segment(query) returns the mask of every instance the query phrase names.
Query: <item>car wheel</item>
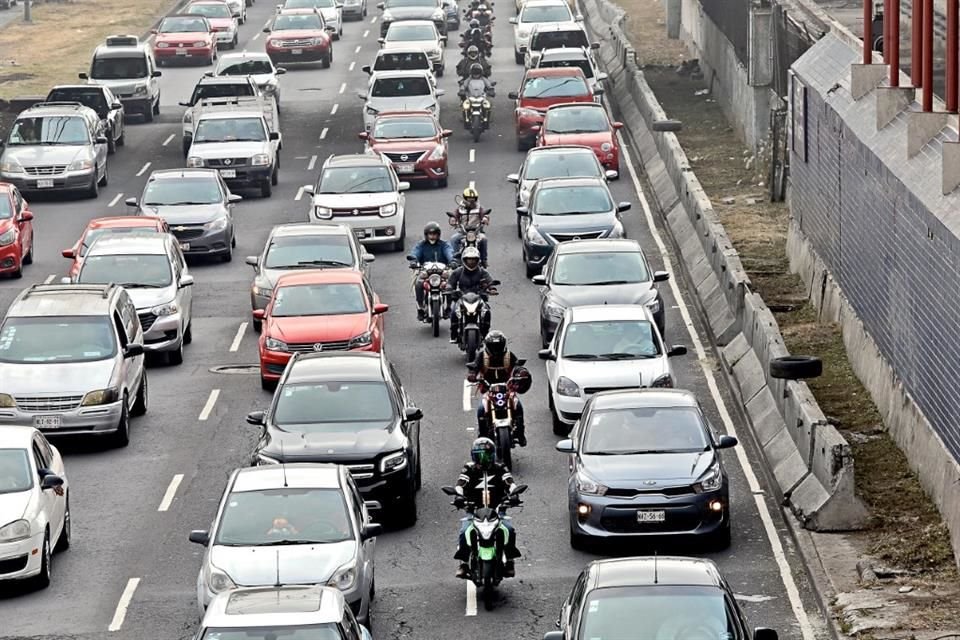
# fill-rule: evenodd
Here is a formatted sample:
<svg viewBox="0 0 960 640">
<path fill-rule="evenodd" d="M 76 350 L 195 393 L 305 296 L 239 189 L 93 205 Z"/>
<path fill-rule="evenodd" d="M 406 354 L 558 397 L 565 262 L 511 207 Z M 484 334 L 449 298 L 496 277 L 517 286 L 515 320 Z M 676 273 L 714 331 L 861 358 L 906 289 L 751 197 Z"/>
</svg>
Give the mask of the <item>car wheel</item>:
<svg viewBox="0 0 960 640">
<path fill-rule="evenodd" d="M 49 532 L 46 533 L 43 543 L 40 573 L 33 578 L 33 586 L 38 590 L 47 588 L 50 584 L 52 575 L 52 560 L 50 548 Z"/>
<path fill-rule="evenodd" d="M 153 115 L 159 115 L 160 113 L 160 97 L 158 93 L 157 99 L 153 106 L 152 111 Z"/>
<path fill-rule="evenodd" d="M 125 447 L 129 444 L 130 434 L 130 430 L 128 404 L 128 399 L 125 393 L 123 399 L 122 408 L 117 430 L 112 436 L 112 441 L 114 446 L 120 448 Z"/>
<path fill-rule="evenodd" d="M 104 187 L 108 186 L 108 168 L 105 164 L 103 176 L 99 179 L 99 186 Z"/>
<path fill-rule="evenodd" d="M 554 435 L 561 436 L 565 436 L 569 434 L 570 428 L 560 420 L 556 408 L 553 403 L 552 398 L 550 396 L 549 405 L 552 423 L 552 431 Z"/>
<path fill-rule="evenodd" d="M 394 521 L 397 526 L 401 528 L 408 528 L 414 526 L 418 518 L 417 509 L 416 491 L 412 490 L 401 500 L 400 500 L 394 508 Z"/>
<path fill-rule="evenodd" d="M 269 380 L 261 376 L 260 380 L 262 389 L 267 391 L 271 391 L 275 390 L 277 384 L 275 381 Z"/>
<path fill-rule="evenodd" d="M 272 193 L 272 180 L 266 180 L 261 183 L 261 197 L 266 198 L 271 197 Z"/>
<path fill-rule="evenodd" d="M 193 140 L 184 138 L 182 141 L 182 153 L 184 158 L 188 157 L 190 148 Z"/>
<path fill-rule="evenodd" d="M 327 69 L 325 68 L 330 68 L 332 61 L 332 53 L 328 52 L 326 56 L 322 59 L 322 68 Z"/>
<path fill-rule="evenodd" d="M 277 186 L 279 179 L 279 160 L 277 166 L 274 170 L 271 175 L 271 186 Z"/>
<path fill-rule="evenodd" d="M 394 252 L 401 252 L 405 250 L 405 229 L 401 229 L 400 235 L 399 239 L 394 242 L 391 247 Z"/>
<path fill-rule="evenodd" d="M 524 55 L 520 53 L 515 50 L 515 63 L 521 65 L 525 64 L 524 63 Z"/>
<path fill-rule="evenodd" d="M 444 177 L 446 178 L 439 179 L 437 183 L 438 188 L 446 188 L 448 185 L 448 178 Z"/>
<path fill-rule="evenodd" d="M 63 527 L 54 549 L 55 552 L 62 552 L 70 548 L 72 531 L 71 520 L 69 497 L 69 491 L 65 497 L 65 510 Z"/>
<path fill-rule="evenodd" d="M 230 49 L 233 50 L 238 46 L 238 35 L 235 35 L 230 45 Z"/>
<path fill-rule="evenodd" d="M 527 278 L 530 279 L 540 271 L 535 267 L 531 267 L 527 261 L 525 256 L 524 258 L 525 272 Z"/>
<path fill-rule="evenodd" d="M 228 248 L 227 252 L 221 256 L 221 260 L 226 263 L 232 262 L 232 258 L 233 248 L 231 247 L 229 248 Z"/>
<path fill-rule="evenodd" d="M 125 128 L 122 123 L 122 117 L 118 121 L 121 122 L 121 126 L 122 130 L 120 135 L 117 139 L 116 143 L 118 147 L 125 145 Z"/>
<path fill-rule="evenodd" d="M 144 121 L 147 123 L 151 123 L 154 119 L 154 115 L 151 104 L 143 113 Z"/>
<path fill-rule="evenodd" d="M 421 462 L 418 456 L 418 459 L 415 477 L 415 485 L 418 492 L 422 487 L 422 483 Z"/>
<path fill-rule="evenodd" d="M 569 531 L 569 542 L 571 547 L 575 550 L 584 551 L 588 549 L 588 537 L 575 533 L 571 528 Z"/>
<path fill-rule="evenodd" d="M 192 322 L 188 324 L 184 333 L 183 343 L 187 345 L 192 344 Z"/>
<path fill-rule="evenodd" d="M 727 549 L 731 543 L 731 527 L 728 515 L 727 519 L 720 529 L 711 534 L 710 546 L 713 551 L 722 551 Z"/>
<path fill-rule="evenodd" d="M 148 404 L 148 396 L 149 392 L 148 387 L 148 380 L 146 372 L 144 371 L 140 387 L 138 390 L 131 413 L 134 416 L 141 416 L 147 414 Z"/>
<path fill-rule="evenodd" d="M 176 349 L 167 353 L 167 360 L 169 365 L 179 365 L 183 363 L 183 341 L 181 340 Z"/>
<path fill-rule="evenodd" d="M 15 271 L 10 272 L 10 277 L 13 279 L 18 279 L 22 278 L 23 274 L 23 261 L 18 265 Z"/>
<path fill-rule="evenodd" d="M 114 132 L 110 129 L 107 136 L 108 142 L 108 154 L 112 155 L 116 153 L 117 147 L 116 141 L 114 137 Z"/>
<path fill-rule="evenodd" d="M 88 197 L 95 199 L 99 196 L 99 180 L 95 175 L 92 180 L 91 185 L 88 189 L 87 192 Z"/>
<path fill-rule="evenodd" d="M 262 321 L 257 319 L 253 319 L 251 323 L 252 328 L 254 332 L 259 334 L 262 330 Z"/>
<path fill-rule="evenodd" d="M 33 263 L 34 258 L 35 244 L 35 240 L 31 236 L 31 242 L 29 250 L 27 254 L 23 258 L 22 263 L 25 265 L 29 265 Z"/>
</svg>

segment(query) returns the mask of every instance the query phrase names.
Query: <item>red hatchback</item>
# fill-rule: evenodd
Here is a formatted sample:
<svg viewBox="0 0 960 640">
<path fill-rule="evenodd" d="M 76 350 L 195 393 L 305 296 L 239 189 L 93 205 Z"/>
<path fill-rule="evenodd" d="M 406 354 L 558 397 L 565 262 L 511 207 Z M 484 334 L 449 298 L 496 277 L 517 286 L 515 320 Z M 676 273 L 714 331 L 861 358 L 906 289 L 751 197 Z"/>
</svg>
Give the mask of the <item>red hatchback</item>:
<svg viewBox="0 0 960 640">
<path fill-rule="evenodd" d="M 565 104 L 553 106 L 548 109 L 543 123 L 539 128 L 538 146 L 571 145 L 580 145 L 592 148 L 601 164 L 607 170 L 619 171 L 620 148 L 615 131 L 623 127 L 622 123 L 610 121 L 602 104 Z"/>
<path fill-rule="evenodd" d="M 370 133 L 362 132 L 357 135 L 367 142 L 367 149 L 388 156 L 400 180 L 409 181 L 429 181 L 440 187 L 446 187 L 448 180 L 448 158 L 446 138 L 452 135 L 452 131 L 442 129 L 436 117 L 429 111 L 399 111 L 395 112 L 382 112 L 375 120 Z"/>
<path fill-rule="evenodd" d="M 519 91 L 509 93 L 508 97 L 516 102 L 514 115 L 518 149 L 524 151 L 536 145 L 537 139 L 536 127 L 542 125 L 547 109 L 557 104 L 574 103 L 595 103 L 594 97 L 601 94 L 602 90 L 593 90 L 581 69 L 574 67 L 559 67 L 557 68 L 541 68 L 528 70 L 525 74 Z"/>
<path fill-rule="evenodd" d="M 28 204 L 14 185 L 0 182 L 0 273 L 10 274 L 14 278 L 22 277 L 22 265 L 31 264 L 34 256 L 33 215 L 28 209 Z"/>
<path fill-rule="evenodd" d="M 259 344 L 261 385 L 265 389 L 273 388 L 294 352 L 344 351 L 349 350 L 381 352 L 384 331 L 383 315 L 389 307 L 381 303 L 362 274 L 356 271 L 342 270 L 311 270 L 281 276 L 276 283 L 271 300 L 265 309 L 253 311 L 253 318 L 263 321 Z"/>
<path fill-rule="evenodd" d="M 152 31 L 154 35 L 154 55 L 158 66 L 173 60 L 199 60 L 206 64 L 212 64 L 216 57 L 217 48 L 213 28 L 206 17 L 197 15 L 176 15 L 164 18 L 158 27 Z"/>
<path fill-rule="evenodd" d="M 78 274 L 81 267 L 83 259 L 95 240 L 104 235 L 121 233 L 134 234 L 138 232 L 154 232 L 169 233 L 169 226 L 162 218 L 151 216 L 118 216 L 97 218 L 91 220 L 73 247 L 61 251 L 62 256 L 73 260 L 68 275 L 72 278 Z"/>
<path fill-rule="evenodd" d="M 278 11 L 271 25 L 262 30 L 271 34 L 266 41 L 265 51 L 275 65 L 282 63 L 311 62 L 321 61 L 323 67 L 328 69 L 332 61 L 332 37 L 333 27 L 327 27 L 321 13 L 315 9 L 290 9 Z"/>
</svg>

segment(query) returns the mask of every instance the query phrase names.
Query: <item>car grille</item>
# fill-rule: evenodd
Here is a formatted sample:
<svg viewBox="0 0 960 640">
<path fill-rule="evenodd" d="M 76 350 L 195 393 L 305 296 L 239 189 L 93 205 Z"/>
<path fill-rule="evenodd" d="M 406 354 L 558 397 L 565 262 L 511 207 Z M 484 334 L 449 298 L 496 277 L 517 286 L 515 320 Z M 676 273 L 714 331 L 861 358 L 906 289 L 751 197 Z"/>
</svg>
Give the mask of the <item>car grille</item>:
<svg viewBox="0 0 960 640">
<path fill-rule="evenodd" d="M 608 488 L 604 496 L 610 497 L 633 498 L 639 496 L 653 495 L 674 496 L 693 495 L 695 492 L 692 486 L 687 485 L 685 486 L 670 487 L 648 488 L 641 489 L 631 488 Z"/>
<path fill-rule="evenodd" d="M 6 559 L 0 561 L 0 575 L 14 573 L 23 570 L 27 565 L 29 555 L 25 554 L 23 555 Z"/>
<path fill-rule="evenodd" d="M 584 395 L 590 395 L 606 391 L 613 391 L 622 390 L 644 388 L 640 385 L 636 385 L 634 386 L 623 386 L 601 387 L 596 387 L 584 388 Z"/>
<path fill-rule="evenodd" d="M 206 166 L 218 168 L 223 167 L 231 168 L 241 166 L 245 166 L 249 163 L 249 158 L 225 158 L 223 159 L 206 159 L 205 162 Z"/>
<path fill-rule="evenodd" d="M 414 163 L 420 160 L 422 156 L 427 152 L 425 151 L 413 151 L 415 152 L 393 153 L 385 153 L 386 156 L 393 162 Z"/>
<path fill-rule="evenodd" d="M 180 226 L 172 227 L 171 230 L 172 234 L 180 241 L 184 241 L 203 236 L 204 230 L 203 225 L 198 225 L 196 226 Z"/>
<path fill-rule="evenodd" d="M 347 464 L 346 466 L 349 470 L 355 481 L 370 479 L 375 476 L 375 464 Z"/>
<path fill-rule="evenodd" d="M 150 329 L 156 320 L 157 316 L 151 313 L 146 313 L 142 314 L 138 314 L 143 331 L 146 332 Z"/>
<path fill-rule="evenodd" d="M 68 165 L 50 165 L 46 166 L 30 166 L 24 167 L 25 174 L 36 176 L 45 176 L 61 174 L 66 171 Z"/>
<path fill-rule="evenodd" d="M 559 243 L 576 240 L 581 240 L 596 239 L 602 237 L 603 231 L 599 232 L 588 232 L 582 233 L 560 234 L 549 234 L 552 239 Z"/>
<path fill-rule="evenodd" d="M 304 47 L 313 46 L 314 42 L 314 38 L 309 38 L 305 39 L 301 39 L 285 40 L 273 43 L 277 46 L 284 47 Z"/>
<path fill-rule="evenodd" d="M 57 412 L 68 411 L 77 408 L 83 399 L 82 395 L 74 396 L 15 396 L 15 401 L 18 408 L 25 411 L 32 412 Z"/>
<path fill-rule="evenodd" d="M 365 207 L 367 208 L 347 209 L 340 209 L 336 208 L 332 209 L 332 215 L 336 217 L 339 216 L 356 216 L 360 215 L 365 216 L 379 215 L 380 207 Z"/>
<path fill-rule="evenodd" d="M 349 341 L 335 341 L 331 342 L 311 343 L 288 343 L 288 350 L 292 352 L 332 351 L 349 350 Z M 318 344 L 323 346 L 319 349 L 315 348 Z"/>
</svg>

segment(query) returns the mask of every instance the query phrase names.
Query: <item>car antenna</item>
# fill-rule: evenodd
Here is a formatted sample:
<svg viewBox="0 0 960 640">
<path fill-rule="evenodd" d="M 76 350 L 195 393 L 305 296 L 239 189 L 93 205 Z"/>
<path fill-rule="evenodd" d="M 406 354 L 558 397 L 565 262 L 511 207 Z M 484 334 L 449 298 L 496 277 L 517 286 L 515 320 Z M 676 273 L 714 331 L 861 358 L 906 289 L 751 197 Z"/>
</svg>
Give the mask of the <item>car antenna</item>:
<svg viewBox="0 0 960 640">
<path fill-rule="evenodd" d="M 280 550 L 276 548 L 276 580 L 274 586 L 278 588 L 282 586 L 280 579 Z"/>
<path fill-rule="evenodd" d="M 285 457 L 282 439 L 279 443 L 280 447 L 281 457 L 281 465 L 283 476 L 284 488 L 288 488 L 288 484 L 286 471 L 285 464 Z"/>
<path fill-rule="evenodd" d="M 658 555 L 656 549 L 654 552 L 654 584 L 658 584 Z"/>
</svg>

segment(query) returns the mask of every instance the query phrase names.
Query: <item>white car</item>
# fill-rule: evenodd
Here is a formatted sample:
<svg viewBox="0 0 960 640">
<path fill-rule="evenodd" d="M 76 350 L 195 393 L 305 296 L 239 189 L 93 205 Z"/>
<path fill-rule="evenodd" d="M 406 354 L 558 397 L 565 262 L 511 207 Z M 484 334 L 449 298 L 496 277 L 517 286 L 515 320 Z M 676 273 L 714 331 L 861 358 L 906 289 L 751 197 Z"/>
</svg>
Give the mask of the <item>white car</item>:
<svg viewBox="0 0 960 640">
<path fill-rule="evenodd" d="M 516 17 L 510 17 L 509 22 L 514 25 L 514 46 L 515 62 L 523 65 L 525 48 L 529 46 L 529 40 L 534 24 L 582 21 L 582 15 L 574 16 L 566 0 L 527 0 Z"/>
<path fill-rule="evenodd" d="M 432 83 L 437 87 L 437 81 L 432 64 L 422 47 L 407 46 L 403 48 L 398 47 L 387 50 L 382 48 L 377 52 L 373 65 L 363 65 L 360 69 L 370 76 L 368 84 L 368 93 L 373 84 L 374 77 L 378 72 L 391 71 L 424 71 L 430 73 Z"/>
<path fill-rule="evenodd" d="M 224 0 L 230 9 L 232 16 L 236 18 L 240 24 L 244 24 L 246 21 L 246 4 L 245 0 Z"/>
<path fill-rule="evenodd" d="M 69 547 L 71 534 L 68 485 L 61 455 L 38 430 L 32 427 L 18 426 L 4 426 L 0 431 L 0 582 L 8 580 L 30 578 L 38 588 L 48 587 L 51 577 L 51 558 L 54 550 L 64 550 Z"/>
<path fill-rule="evenodd" d="M 552 344 L 538 353 L 545 362 L 549 388 L 549 405 L 555 434 L 565 435 L 580 417 L 587 400 L 596 392 L 622 389 L 653 388 L 672 388 L 676 381 L 668 358 L 686 353 L 686 347 L 679 345 L 666 348 L 650 311 L 645 305 L 593 305 L 568 308 L 558 326 Z"/>
<path fill-rule="evenodd" d="M 536 58 L 533 68 L 552 68 L 575 67 L 581 69 L 595 94 L 594 99 L 598 103 L 602 102 L 602 96 L 597 93 L 597 89 L 603 89 L 603 82 L 607 80 L 608 75 L 600 70 L 593 55 L 593 49 L 572 48 L 559 48 L 543 50 Z"/>
<path fill-rule="evenodd" d="M 426 20 L 394 21 L 388 29 L 386 35 L 379 40 L 383 51 L 397 50 L 406 51 L 413 47 L 423 50 L 432 65 L 432 69 L 438 77 L 443 75 L 445 65 L 444 52 L 446 37 L 440 34 L 433 22 Z"/>
<path fill-rule="evenodd" d="M 531 31 L 528 44 L 523 51 L 525 55 L 524 64 L 526 69 L 535 68 L 541 52 L 548 49 L 568 48 L 587 49 L 599 49 L 599 43 L 592 45 L 586 33 L 583 23 L 574 21 L 566 23 L 535 23 Z"/>
<path fill-rule="evenodd" d="M 365 101 L 363 116 L 365 131 L 371 131 L 375 118 L 381 111 L 413 111 L 426 110 L 432 112 L 439 120 L 440 116 L 439 98 L 445 94 L 444 90 L 436 88 L 432 73 L 424 71 L 399 71 L 395 72 L 380 72 L 374 73 L 367 92 L 358 94 L 359 98 Z"/>
<path fill-rule="evenodd" d="M 284 68 L 276 67 L 265 52 L 253 52 L 246 51 L 221 55 L 212 75 L 216 77 L 225 77 L 248 76 L 254 81 L 264 95 L 273 96 L 279 109 L 281 94 L 279 76 L 287 73 Z"/>
</svg>

